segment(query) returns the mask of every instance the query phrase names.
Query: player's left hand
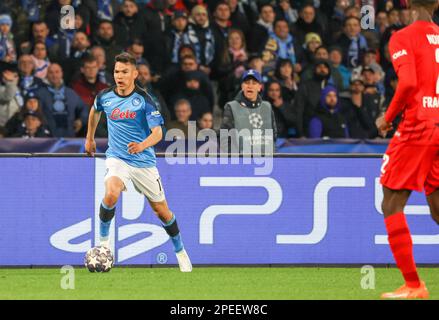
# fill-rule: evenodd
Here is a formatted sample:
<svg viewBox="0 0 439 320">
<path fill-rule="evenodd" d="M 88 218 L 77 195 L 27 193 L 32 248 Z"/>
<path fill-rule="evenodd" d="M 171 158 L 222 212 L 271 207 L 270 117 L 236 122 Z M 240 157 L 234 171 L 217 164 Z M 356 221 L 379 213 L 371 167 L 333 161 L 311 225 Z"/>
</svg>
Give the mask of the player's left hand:
<svg viewBox="0 0 439 320">
<path fill-rule="evenodd" d="M 134 154 L 139 153 L 145 150 L 146 148 L 142 142 L 140 143 L 134 142 L 130 142 L 128 145 L 128 150 L 129 154 Z"/>
</svg>

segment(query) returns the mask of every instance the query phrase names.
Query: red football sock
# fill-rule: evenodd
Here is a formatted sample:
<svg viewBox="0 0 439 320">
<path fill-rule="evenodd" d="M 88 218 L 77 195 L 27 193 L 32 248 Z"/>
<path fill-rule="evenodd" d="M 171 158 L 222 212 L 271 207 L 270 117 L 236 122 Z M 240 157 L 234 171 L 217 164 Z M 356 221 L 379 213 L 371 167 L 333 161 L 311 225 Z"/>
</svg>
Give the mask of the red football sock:
<svg viewBox="0 0 439 320">
<path fill-rule="evenodd" d="M 420 282 L 413 255 L 413 245 L 410 232 L 406 220 L 404 213 L 401 212 L 390 216 L 385 219 L 385 222 L 390 246 L 397 265 L 401 272 L 405 280 L 407 286 L 415 288 L 420 286 Z"/>
</svg>

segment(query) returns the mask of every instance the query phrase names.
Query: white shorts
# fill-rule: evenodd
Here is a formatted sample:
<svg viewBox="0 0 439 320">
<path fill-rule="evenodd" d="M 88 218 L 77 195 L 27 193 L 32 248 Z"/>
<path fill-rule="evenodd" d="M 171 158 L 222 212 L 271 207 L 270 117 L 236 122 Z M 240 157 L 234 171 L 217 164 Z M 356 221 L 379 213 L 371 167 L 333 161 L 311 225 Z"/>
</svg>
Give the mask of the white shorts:
<svg viewBox="0 0 439 320">
<path fill-rule="evenodd" d="M 117 177 L 121 179 L 125 186 L 123 191 L 127 190 L 127 183 L 131 180 L 136 190 L 147 197 L 151 202 L 160 202 L 165 200 L 165 196 L 159 173 L 156 167 L 144 168 L 139 168 L 131 166 L 119 159 L 115 158 L 107 158 L 105 163 L 107 170 L 104 181 L 111 177 Z"/>
</svg>

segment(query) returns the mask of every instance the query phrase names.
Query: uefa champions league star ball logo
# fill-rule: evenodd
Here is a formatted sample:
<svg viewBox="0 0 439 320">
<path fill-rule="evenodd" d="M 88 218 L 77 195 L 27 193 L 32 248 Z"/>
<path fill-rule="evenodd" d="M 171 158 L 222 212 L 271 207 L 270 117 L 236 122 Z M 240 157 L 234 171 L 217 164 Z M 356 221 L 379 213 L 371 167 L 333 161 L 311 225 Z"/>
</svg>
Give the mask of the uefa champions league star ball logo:
<svg viewBox="0 0 439 320">
<path fill-rule="evenodd" d="M 137 106 L 140 105 L 141 102 L 139 98 L 134 98 L 132 101 L 133 106 Z"/>
<path fill-rule="evenodd" d="M 249 116 L 249 121 L 251 125 L 252 125 L 254 129 L 259 129 L 263 126 L 263 122 L 262 117 L 260 114 L 255 113 L 251 113 Z"/>
</svg>

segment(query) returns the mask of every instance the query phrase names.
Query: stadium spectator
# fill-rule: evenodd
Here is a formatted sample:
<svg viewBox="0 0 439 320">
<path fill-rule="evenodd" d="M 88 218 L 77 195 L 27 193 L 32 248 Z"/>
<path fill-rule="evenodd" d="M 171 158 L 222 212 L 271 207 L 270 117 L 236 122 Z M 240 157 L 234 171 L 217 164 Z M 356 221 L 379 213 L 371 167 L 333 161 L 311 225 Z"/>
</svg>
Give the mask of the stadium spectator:
<svg viewBox="0 0 439 320">
<path fill-rule="evenodd" d="M 248 57 L 246 50 L 246 45 L 244 35 L 242 31 L 238 29 L 231 29 L 228 34 L 226 47 L 223 48 L 223 51 L 218 63 L 215 67 L 214 71 L 218 78 L 218 102 L 220 106 L 231 100 L 236 94 L 237 90 L 240 86 L 241 78 L 245 70 L 245 65 L 247 61 Z"/>
<path fill-rule="evenodd" d="M 7 122 L 4 127 L 8 136 L 10 137 L 16 135 L 19 131 L 23 129 L 24 123 L 24 113 L 29 112 L 27 111 L 36 112 L 43 115 L 43 110 L 42 112 L 41 104 L 38 98 L 34 92 L 29 92 L 27 96 L 25 97 L 24 106 L 15 113 Z M 46 122 L 42 115 L 42 123 L 45 124 Z"/>
<path fill-rule="evenodd" d="M 326 139 L 333 138 L 349 138 L 348 126 L 346 120 L 340 110 L 340 102 L 338 97 L 337 88 L 330 86 L 328 86 L 321 92 L 319 108 L 317 108 L 315 116 L 311 120 L 309 126 L 309 138 L 322 138 Z"/>
<path fill-rule="evenodd" d="M 288 23 L 290 25 L 296 23 L 299 17 L 299 13 L 296 9 L 291 7 L 291 4 L 289 0 L 277 0 L 276 3 L 277 3 L 276 10 L 275 9 L 277 19 L 285 19 Z"/>
<path fill-rule="evenodd" d="M 72 49 L 69 57 L 65 60 L 60 63 L 62 65 L 64 73 L 64 79 L 67 84 L 70 84 L 72 80 L 74 80 L 77 75 L 78 77 L 78 71 L 81 66 L 81 62 L 84 57 L 90 54 L 90 49 L 91 43 L 88 37 L 85 33 L 81 32 L 76 32 L 73 39 L 72 45 Z"/>
<path fill-rule="evenodd" d="M 172 18 L 172 26 L 167 35 L 167 45 L 168 51 L 167 55 L 170 59 L 173 64 L 178 64 L 180 60 L 179 52 L 181 47 L 183 43 L 183 36 L 187 29 L 188 21 L 187 14 L 183 11 L 175 11 Z"/>
<path fill-rule="evenodd" d="M 146 59 L 143 57 L 144 53 L 144 47 L 143 42 L 139 39 L 133 39 L 127 49 L 126 52 L 130 53 L 136 60 L 136 63 L 139 64 L 143 64 L 147 63 Z"/>
<path fill-rule="evenodd" d="M 335 46 L 330 48 L 329 53 L 329 59 L 331 63 L 331 65 L 333 69 L 338 71 L 342 78 L 342 87 L 341 91 L 348 90 L 349 88 L 350 82 L 351 76 L 352 78 L 352 73 L 347 67 L 342 64 L 343 58 L 343 50 L 339 47 Z"/>
<path fill-rule="evenodd" d="M 15 71 L 9 70 L 4 70 L 2 73 L 2 79 L 0 86 L 0 127 L 4 127 L 7 122 L 19 109 L 19 105 L 17 102 L 16 98 L 18 91 L 18 75 Z"/>
<path fill-rule="evenodd" d="M 12 23 L 12 19 L 10 15 L 6 14 L 1 14 L 0 17 L 0 61 L 11 63 L 11 62 L 15 62 L 17 58 L 14 40 L 14 36 L 11 31 Z"/>
<path fill-rule="evenodd" d="M 167 130 L 176 129 L 182 130 L 178 134 L 174 135 L 173 138 L 180 139 L 188 139 L 188 126 L 192 111 L 190 102 L 184 99 L 176 101 L 174 108 L 174 112 L 177 120 L 170 121 L 166 126 Z"/>
<path fill-rule="evenodd" d="M 277 63 L 273 79 L 280 84 L 281 88 L 281 96 L 285 99 L 287 103 L 292 103 L 298 89 L 298 84 L 296 80 L 296 76 L 294 72 L 294 68 L 291 60 L 287 59 L 279 59 Z"/>
<path fill-rule="evenodd" d="M 294 107 L 296 122 L 296 131 L 298 137 L 304 137 L 308 136 L 308 126 L 311 120 L 315 115 L 316 110 L 319 106 L 320 98 L 323 87 L 324 88 L 329 84 L 331 76 L 331 69 L 328 61 L 316 61 L 313 78 L 307 81 L 301 82 L 294 100 Z"/>
<path fill-rule="evenodd" d="M 210 25 L 207 11 L 205 7 L 201 5 L 197 5 L 192 9 L 187 32 L 184 36 L 184 43 L 190 45 L 194 48 L 199 65 L 199 69 L 209 75 L 211 71 L 211 64 L 213 61 L 215 53 L 215 39 Z"/>
<path fill-rule="evenodd" d="M 273 24 L 275 20 L 275 14 L 273 6 L 268 3 L 264 3 L 260 6 L 259 13 L 259 19 L 252 29 L 248 43 L 248 48 L 249 52 L 254 53 L 262 53 L 268 40 L 270 32 L 273 32 Z"/>
<path fill-rule="evenodd" d="M 99 23 L 96 36 L 94 39 L 94 44 L 99 46 L 103 48 L 105 52 L 106 56 L 106 65 L 107 71 L 113 74 L 114 64 L 114 59 L 116 55 L 123 51 L 123 47 L 118 45 L 114 36 L 114 32 L 113 23 L 107 20 L 103 20 Z"/>
<path fill-rule="evenodd" d="M 313 65 L 315 62 L 315 53 L 318 47 L 322 46 L 322 41 L 320 36 L 316 33 L 308 33 L 305 37 L 304 49 L 304 53 L 305 63 L 308 65 Z"/>
<path fill-rule="evenodd" d="M 201 89 L 201 85 L 202 73 L 199 71 L 191 71 L 184 74 L 184 84 L 171 99 L 171 105 L 175 105 L 175 102 L 183 99 L 189 101 L 192 111 L 191 115 L 190 120 L 197 120 L 203 113 L 208 112 L 212 112 L 213 108 L 209 103 L 209 99 L 206 97 Z"/>
<path fill-rule="evenodd" d="M 40 89 L 36 92 L 41 102 L 43 111 L 50 131 L 55 137 L 74 137 L 87 123 L 88 111 L 88 107 L 76 93 L 70 88 L 66 86 L 63 81 L 63 71 L 60 65 L 55 63 L 49 66 L 47 75 L 48 85 Z"/>
<path fill-rule="evenodd" d="M 290 136 L 289 129 L 294 127 L 295 118 L 294 117 L 294 113 L 292 109 L 292 102 L 285 99 L 282 93 L 282 88 L 280 83 L 276 81 L 272 81 L 267 84 L 266 89 L 265 99 L 271 104 L 276 123 L 278 137 L 282 138 L 286 138 Z"/>
<path fill-rule="evenodd" d="M 26 138 L 42 138 L 51 137 L 50 131 L 43 125 L 43 119 L 41 114 L 37 112 L 33 111 L 27 111 L 24 116 L 23 126 L 17 131 L 13 137 Z"/>
<path fill-rule="evenodd" d="M 49 36 L 49 29 L 45 21 L 36 21 L 32 23 L 31 32 L 32 36 L 30 40 L 22 43 L 19 46 L 21 53 L 31 54 L 37 42 L 41 42 L 45 44 L 49 60 L 56 60 L 58 56 L 58 44 L 56 40 Z"/>
<path fill-rule="evenodd" d="M 44 42 L 37 41 L 39 42 L 35 42 L 34 48 L 33 48 L 31 57 L 32 57 L 35 66 L 34 75 L 34 76 L 39 78 L 44 81 L 46 80 L 48 67 L 50 66 L 50 62 L 47 55 L 47 48 Z"/>
<path fill-rule="evenodd" d="M 212 32 L 214 37 L 215 49 L 215 59 L 216 61 L 220 60 L 227 45 L 227 41 L 228 35 L 230 31 L 231 25 L 230 16 L 231 18 L 231 13 L 229 5 L 225 2 L 219 1 L 216 5 L 213 12 L 213 21 L 211 25 Z M 216 74 L 214 69 L 210 78 L 218 79 L 221 75 Z"/>
<path fill-rule="evenodd" d="M 167 9 L 168 5 L 167 0 L 150 0 L 142 12 L 146 30 L 143 40 L 146 49 L 144 56 L 150 65 L 152 73 L 160 75 L 164 73 L 169 61 L 169 57 L 167 57 L 167 46 L 166 48 L 167 38 L 166 34 L 170 27 L 171 21 L 171 14 Z"/>
<path fill-rule="evenodd" d="M 336 44 L 342 48 L 343 52 L 343 64 L 348 68 L 352 69 L 358 66 L 361 62 L 365 53 L 368 49 L 368 45 L 365 37 L 361 33 L 360 19 L 353 17 L 347 17 L 344 23 L 344 31 L 338 40 Z"/>
<path fill-rule="evenodd" d="M 345 13 L 350 4 L 350 0 L 336 0 L 336 1 L 332 16 L 328 24 L 328 30 L 325 38 L 329 40 L 330 44 L 335 43 L 336 40 L 341 36 L 343 27 L 343 23 L 345 19 L 346 15 Z M 386 17 L 387 19 L 387 14 Z"/>
<path fill-rule="evenodd" d="M 250 21 L 253 21 L 252 13 L 253 13 L 250 7 L 252 5 L 256 6 L 255 2 L 248 2 L 245 5 L 244 1 L 232 0 L 226 0 L 225 2 L 229 5 L 231 13 L 230 19 L 232 27 L 236 29 L 237 28 L 241 30 L 244 34 L 246 39 L 248 39 L 250 34 L 251 28 Z M 257 7 L 256 10 L 257 12 Z"/>
<path fill-rule="evenodd" d="M 107 70 L 106 65 L 106 53 L 102 47 L 96 45 L 91 48 L 90 53 L 96 60 L 98 65 L 98 75 L 99 81 L 108 85 L 109 86 L 114 85 L 114 78 L 113 73 L 111 73 Z"/>
<path fill-rule="evenodd" d="M 144 39 L 146 30 L 145 22 L 142 16 L 139 12 L 138 4 L 133 0 L 124 0 L 121 6 L 121 11 L 115 16 L 113 21 L 114 25 L 114 32 L 116 43 L 123 48 L 127 47 L 132 39 Z"/>
<path fill-rule="evenodd" d="M 43 81 L 39 78 L 34 76 L 35 65 L 33 60 L 31 56 L 27 54 L 24 54 L 19 57 L 18 62 L 18 70 L 20 78 L 19 83 L 20 94 L 21 98 L 27 96 L 30 92 L 34 92 L 44 85 Z M 24 104 L 20 103 L 20 108 Z"/>
<path fill-rule="evenodd" d="M 276 61 L 279 59 L 289 59 L 293 63 L 295 72 L 300 73 L 302 69 L 303 57 L 302 49 L 297 45 L 289 31 L 288 21 L 284 20 L 275 20 L 273 27 L 273 33 L 270 33 L 270 36 L 266 44 L 262 55 L 267 68 L 271 70 L 275 70 Z"/>
<path fill-rule="evenodd" d="M 230 138 L 222 136 L 220 143 L 222 151 L 226 151 L 253 152 L 258 149 L 263 152 L 273 152 L 274 143 L 277 137 L 277 131 L 276 122 L 272 107 L 268 101 L 263 100 L 260 94 L 262 89 L 262 76 L 255 70 L 250 69 L 244 73 L 242 79 L 241 90 L 237 95 L 234 100 L 228 102 L 224 107 L 223 119 L 221 129 L 229 130 L 229 134 Z M 235 129 L 242 134 L 238 135 L 231 133 L 230 129 Z M 260 135 L 256 135 L 255 129 L 257 128 Z M 249 135 L 244 132 L 248 131 Z M 271 133 L 266 130 L 271 130 Z"/>
<path fill-rule="evenodd" d="M 321 37 L 323 34 L 323 29 L 321 25 L 317 22 L 316 15 L 316 10 L 312 4 L 305 4 L 301 9 L 299 13 L 299 18 L 296 23 L 292 26 L 291 32 L 294 38 L 294 41 L 299 45 L 303 45 L 305 42 L 305 38 L 308 33 L 316 33 Z"/>
<path fill-rule="evenodd" d="M 213 114 L 210 112 L 206 112 L 202 114 L 201 115 L 197 121 L 197 127 L 198 131 L 205 129 L 213 129 L 214 127 L 213 118 Z"/>
<path fill-rule="evenodd" d="M 77 10 L 83 19 L 84 25 L 89 26 L 90 30 L 90 34 L 95 34 L 99 26 L 99 21 L 105 20 L 109 21 L 113 20 L 115 14 L 118 12 L 120 4 L 119 0 L 100 1 L 90 0 L 82 0 L 80 5 Z"/>
</svg>

